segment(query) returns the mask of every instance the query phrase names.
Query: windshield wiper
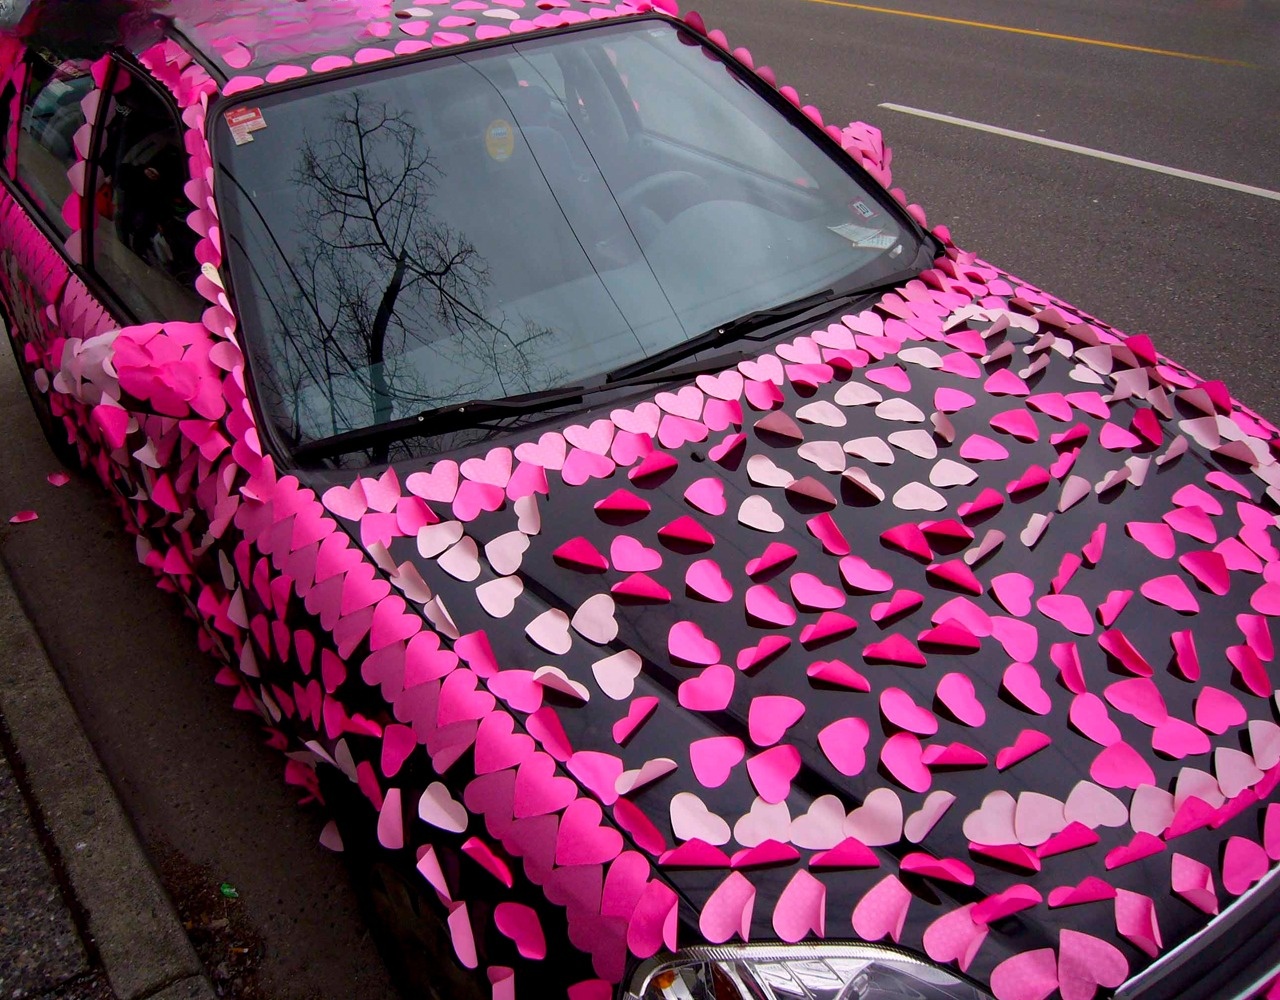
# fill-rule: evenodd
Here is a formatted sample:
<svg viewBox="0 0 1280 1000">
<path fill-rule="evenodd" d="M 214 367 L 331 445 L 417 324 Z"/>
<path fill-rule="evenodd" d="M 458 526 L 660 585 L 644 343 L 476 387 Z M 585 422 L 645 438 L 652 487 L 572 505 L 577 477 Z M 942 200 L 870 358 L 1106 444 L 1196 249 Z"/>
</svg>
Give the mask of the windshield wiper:
<svg viewBox="0 0 1280 1000">
<path fill-rule="evenodd" d="M 788 320 L 796 320 L 820 308 L 836 305 L 857 308 L 900 286 L 929 266 L 941 246 L 932 235 L 917 248 L 915 260 L 908 266 L 871 284 L 844 291 L 829 288 L 774 306 L 752 312 L 722 324 L 639 361 L 625 365 L 610 372 L 607 378 L 613 381 L 625 381 L 642 373 L 659 371 L 667 365 L 691 355 L 739 340 L 765 341 L 781 335 L 791 329 Z"/>
<path fill-rule="evenodd" d="M 802 315 L 831 302 L 838 297 L 834 289 L 828 288 L 773 307 L 754 311 L 708 330 L 689 339 L 636 362 L 619 367 L 608 374 L 607 380 L 613 383 L 623 382 L 640 374 L 662 369 L 669 363 L 699 352 L 741 339 L 749 339 L 749 335 L 762 329 Z"/>
<path fill-rule="evenodd" d="M 414 437 L 434 435 L 473 426 L 488 421 L 538 413 L 581 401 L 590 396 L 631 386 L 670 381 L 730 367 L 753 355 L 740 351 L 720 355 L 683 366 L 590 385 L 564 386 L 502 398 L 475 399 L 429 409 L 399 420 L 349 431 L 294 447 L 293 454 L 298 461 L 328 457 L 379 446 Z"/>
</svg>

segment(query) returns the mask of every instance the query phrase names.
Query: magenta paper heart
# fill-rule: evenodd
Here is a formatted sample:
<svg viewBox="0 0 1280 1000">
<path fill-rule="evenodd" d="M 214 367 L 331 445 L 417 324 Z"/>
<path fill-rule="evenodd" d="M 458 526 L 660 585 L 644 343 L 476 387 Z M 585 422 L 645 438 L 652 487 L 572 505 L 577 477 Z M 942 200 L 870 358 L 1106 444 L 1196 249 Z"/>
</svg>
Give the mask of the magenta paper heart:
<svg viewBox="0 0 1280 1000">
<path fill-rule="evenodd" d="M 1106 706 L 1101 699 L 1091 693 L 1082 693 L 1073 698 L 1069 711 L 1069 719 L 1072 725 L 1085 736 L 1104 747 L 1109 746 L 1121 739 L 1120 730 L 1111 719 Z"/>
<path fill-rule="evenodd" d="M 705 668 L 698 676 L 682 682 L 678 689 L 678 701 L 681 706 L 692 711 L 712 712 L 725 710 L 731 700 L 735 683 L 736 671 L 731 667 L 721 664 L 714 664 Z"/>
<path fill-rule="evenodd" d="M 918 737 L 908 732 L 900 732 L 888 737 L 881 749 L 881 762 L 891 777 L 909 790 L 922 793 L 928 791 L 932 782 L 932 774 L 922 760 L 923 748 Z"/>
<path fill-rule="evenodd" d="M 648 883 L 635 908 L 628 923 L 627 946 L 633 954 L 642 959 L 649 958 L 665 946 L 669 950 L 673 951 L 677 948 L 678 897 L 665 883 L 656 880 Z"/>
<path fill-rule="evenodd" d="M 1261 845 L 1250 839 L 1234 835 L 1228 840 L 1222 863 L 1222 882 L 1225 889 L 1234 896 L 1242 895 L 1267 873 L 1270 863 L 1267 853 Z"/>
<path fill-rule="evenodd" d="M 595 801 L 578 797 L 563 812 L 557 837 L 555 860 L 557 865 L 589 865 L 605 863 L 617 857 L 622 847 L 622 837 L 615 829 L 601 826 L 602 814 L 600 807 Z"/>
<path fill-rule="evenodd" d="M 577 787 L 571 779 L 557 774 L 555 760 L 546 754 L 535 752 L 523 761 L 516 772 L 513 801 L 513 815 L 519 819 L 550 814 L 560 811 L 577 797 Z"/>
<path fill-rule="evenodd" d="M 498 903 L 494 911 L 494 922 L 500 933 L 512 940 L 523 957 L 534 960 L 540 960 L 546 957 L 546 941 L 537 912 L 527 905 L 509 901 Z"/>
<path fill-rule="evenodd" d="M 717 788 L 724 784 L 733 769 L 746 756 L 743 742 L 736 737 L 726 736 L 724 737 L 710 737 L 692 742 L 689 748 L 690 762 L 695 775 L 705 788 Z"/>
<path fill-rule="evenodd" d="M 973 886 L 976 877 L 971 867 L 960 860 L 948 858 L 938 859 L 925 852 L 913 852 L 903 857 L 900 863 L 900 870 L 938 880 Z"/>
<path fill-rule="evenodd" d="M 1002 680 L 1002 686 L 1015 700 L 1029 711 L 1039 715 L 1046 715 L 1052 709 L 1052 699 L 1043 689 L 1039 675 L 1035 667 L 1029 663 L 1018 662 L 1011 664 L 1006 668 Z"/>
<path fill-rule="evenodd" d="M 790 791 L 792 779 L 798 774 L 801 764 L 801 755 L 795 747 L 788 744 L 783 744 L 764 751 L 747 760 L 747 769 L 751 782 L 761 797 L 768 803 L 778 803 L 785 800 Z"/>
<path fill-rule="evenodd" d="M 716 562 L 710 559 L 702 559 L 691 564 L 686 572 L 685 579 L 686 587 L 694 594 L 702 599 L 716 603 L 725 603 L 733 597 L 733 589 Z"/>
<path fill-rule="evenodd" d="M 846 599 L 844 592 L 834 586 L 830 586 L 814 575 L 806 573 L 796 573 L 791 578 L 789 583 L 793 597 L 798 605 L 809 610 L 836 610 L 844 606 Z"/>
<path fill-rule="evenodd" d="M 1050 594 L 1039 598 L 1036 605 L 1038 610 L 1047 617 L 1061 624 L 1070 631 L 1078 635 L 1091 635 L 1094 630 L 1093 617 L 1088 606 L 1077 595 L 1063 594 Z"/>
<path fill-rule="evenodd" d="M 893 588 L 893 578 L 885 571 L 873 568 L 861 557 L 849 555 L 841 559 L 839 564 L 841 575 L 849 587 L 861 593 L 885 593 Z"/>
<path fill-rule="evenodd" d="M 748 715 L 749 732 L 752 742 L 761 747 L 771 746 L 779 741 L 785 734 L 787 729 L 796 723 L 805 713 L 805 703 L 789 696 L 773 695 L 765 695 L 752 698 Z"/>
<path fill-rule="evenodd" d="M 823 752 L 836 770 L 847 776 L 859 775 L 865 766 L 865 749 L 869 736 L 869 727 L 864 720 L 854 717 L 848 717 L 836 721 L 823 728 L 818 735 L 818 741 Z"/>
<path fill-rule="evenodd" d="M 708 665 L 716 663 L 720 657 L 720 650 L 717 644 L 707 638 L 697 624 L 689 621 L 681 621 L 674 624 L 669 631 L 668 640 L 669 652 L 674 659 L 697 665 Z"/>
<path fill-rule="evenodd" d="M 986 716 L 985 709 L 977 698 L 972 680 L 963 673 L 953 672 L 944 676 L 939 682 L 936 694 L 943 706 L 959 721 L 971 727 L 979 727 L 985 722 Z"/>
<path fill-rule="evenodd" d="M 934 735 L 938 730 L 937 720 L 930 711 L 916 704 L 909 694 L 901 689 L 890 687 L 882 691 L 880 698 L 881 710 L 887 720 L 896 727 L 921 735 Z"/>
<path fill-rule="evenodd" d="M 1141 785 L 1154 785 L 1155 775 L 1147 761 L 1132 747 L 1124 741 L 1120 740 L 1108 746 L 1095 757 L 1090 769 L 1090 775 L 1098 784 L 1111 788 L 1137 788 Z"/>
<path fill-rule="evenodd" d="M 785 627 L 794 624 L 797 618 L 795 609 L 781 600 L 777 593 L 768 584 L 755 584 L 746 591 L 745 598 L 745 607 L 750 616 L 773 627 Z"/>
<path fill-rule="evenodd" d="M 514 719 L 505 712 L 493 712 L 482 719 L 477 730 L 475 744 L 475 768 L 477 774 L 484 774 L 518 765 L 530 759 L 535 753 L 533 740 L 527 734 L 514 732 Z"/>
</svg>

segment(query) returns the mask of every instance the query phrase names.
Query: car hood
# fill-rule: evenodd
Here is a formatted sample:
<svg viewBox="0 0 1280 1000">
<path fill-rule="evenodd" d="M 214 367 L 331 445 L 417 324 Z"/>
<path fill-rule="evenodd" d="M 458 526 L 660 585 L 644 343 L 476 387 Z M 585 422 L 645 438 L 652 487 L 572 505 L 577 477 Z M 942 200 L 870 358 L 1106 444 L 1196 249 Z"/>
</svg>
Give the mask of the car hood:
<svg viewBox="0 0 1280 1000">
<path fill-rule="evenodd" d="M 854 314 L 721 374 L 446 461 L 398 464 L 375 479 L 312 482 L 411 601 L 416 599 L 470 669 L 622 833 L 625 850 L 645 856 L 674 891 L 680 927 L 604 895 L 601 912 L 624 913 L 631 954 L 702 940 L 880 939 L 964 968 L 983 983 L 1040 968 L 1088 968 L 1109 987 L 1186 938 L 1264 873 L 1280 842 L 1274 808 L 1265 830 L 1262 811 L 1279 775 L 1280 733 L 1273 719 L 1270 618 L 1280 607 L 1271 489 L 1273 428 L 1182 368 L 986 265 L 961 259 Z M 455 776 L 487 769 L 439 739 L 432 756 Z M 412 714 L 413 683 L 389 691 L 400 719 Z M 463 800 L 484 813 L 484 794 Z"/>
</svg>

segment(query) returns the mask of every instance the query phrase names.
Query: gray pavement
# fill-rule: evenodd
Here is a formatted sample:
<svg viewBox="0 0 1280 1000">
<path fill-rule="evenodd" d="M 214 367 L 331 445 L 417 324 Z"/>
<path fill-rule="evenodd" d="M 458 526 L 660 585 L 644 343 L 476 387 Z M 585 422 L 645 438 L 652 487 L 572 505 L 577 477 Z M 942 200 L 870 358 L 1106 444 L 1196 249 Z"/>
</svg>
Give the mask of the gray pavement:
<svg viewBox="0 0 1280 1000">
<path fill-rule="evenodd" d="M 298 807 L 299 792 L 284 783 L 284 757 L 265 745 L 259 718 L 232 709 L 230 694 L 212 680 L 219 666 L 197 648 L 194 624 L 184 617 L 178 599 L 159 590 L 151 573 L 138 563 L 133 542 L 101 485 L 78 474 L 60 489 L 45 480 L 59 466 L 42 437 L 13 363 L 3 360 L 0 374 L 0 557 L 138 838 L 182 917 L 219 995 L 254 1000 L 380 1000 L 396 995 L 359 911 L 343 860 L 317 844 L 324 818 L 320 811 Z M 37 510 L 39 520 L 11 525 L 6 519 L 18 510 Z M 238 899 L 225 901 L 217 892 L 224 880 L 238 889 Z M 115 891 L 128 893 L 127 879 L 119 879 Z"/>
<path fill-rule="evenodd" d="M 7 573 L 0 569 L 0 993 L 12 1000 L 41 997 L 129 1000 L 187 997 L 193 1000 L 212 1000 L 214 994 L 168 896 L 146 858 L 37 634 L 15 595 Z"/>
</svg>

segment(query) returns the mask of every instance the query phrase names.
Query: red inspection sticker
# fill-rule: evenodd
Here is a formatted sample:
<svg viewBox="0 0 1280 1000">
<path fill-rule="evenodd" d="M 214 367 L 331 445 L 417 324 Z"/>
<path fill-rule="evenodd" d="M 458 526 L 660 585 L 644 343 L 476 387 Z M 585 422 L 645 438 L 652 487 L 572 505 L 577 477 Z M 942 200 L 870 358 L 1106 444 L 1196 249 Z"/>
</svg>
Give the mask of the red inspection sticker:
<svg viewBox="0 0 1280 1000">
<path fill-rule="evenodd" d="M 226 112 L 225 117 L 236 145 L 242 145 L 253 141 L 252 133 L 266 127 L 264 116 L 259 108 L 252 108 L 242 107 Z"/>
</svg>

